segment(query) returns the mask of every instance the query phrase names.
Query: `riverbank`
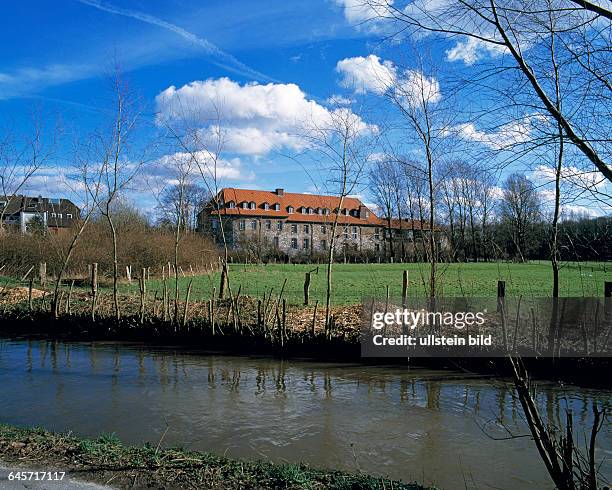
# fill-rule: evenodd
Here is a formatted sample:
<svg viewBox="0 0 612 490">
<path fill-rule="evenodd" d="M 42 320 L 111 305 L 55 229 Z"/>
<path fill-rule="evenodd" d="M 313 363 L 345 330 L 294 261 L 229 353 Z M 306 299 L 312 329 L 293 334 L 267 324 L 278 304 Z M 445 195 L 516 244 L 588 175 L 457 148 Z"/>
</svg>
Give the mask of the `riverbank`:
<svg viewBox="0 0 612 490">
<path fill-rule="evenodd" d="M 0 425 L 0 461 L 55 471 L 64 471 L 83 480 L 110 485 L 116 488 L 189 488 L 257 489 L 274 488 L 309 489 L 323 488 L 338 489 L 379 489 L 418 490 L 426 488 L 414 483 L 408 484 L 369 475 L 314 469 L 306 465 L 289 464 L 285 465 L 237 460 L 202 452 L 194 452 L 177 449 L 161 449 L 152 444 L 139 447 L 124 446 L 115 436 L 102 436 L 95 440 L 77 438 L 69 434 L 59 434 L 37 428 L 31 429 Z"/>
<path fill-rule="evenodd" d="M 357 363 L 365 365 L 395 365 L 454 370 L 502 378 L 512 376 L 512 369 L 507 359 L 502 357 L 450 357 L 382 358 L 362 357 L 358 325 L 362 313 L 361 306 L 350 307 L 334 310 L 339 319 L 332 337 L 327 339 L 321 325 L 313 330 L 308 317 L 312 314 L 300 315 L 300 309 L 294 308 L 278 318 L 266 324 L 255 311 L 256 318 L 249 318 L 251 301 L 244 297 L 240 312 L 246 312 L 240 322 L 232 323 L 231 318 L 232 313 L 226 302 L 219 307 L 219 316 L 225 319 L 211 322 L 210 317 L 194 315 L 186 324 L 178 324 L 155 317 L 142 318 L 135 315 L 126 315 L 117 321 L 109 315 L 94 318 L 82 312 L 61 315 L 57 318 L 43 309 L 28 310 L 22 307 L 5 308 L 0 314 L 0 337 L 19 340 L 51 340 L 65 342 L 116 342 L 171 349 L 183 352 L 194 351 L 230 355 L 257 356 L 271 356 L 287 359 L 308 359 L 325 361 Z M 527 355 L 522 359 L 532 377 L 556 382 L 606 388 L 610 386 L 609 376 L 610 357 L 535 357 Z"/>
</svg>

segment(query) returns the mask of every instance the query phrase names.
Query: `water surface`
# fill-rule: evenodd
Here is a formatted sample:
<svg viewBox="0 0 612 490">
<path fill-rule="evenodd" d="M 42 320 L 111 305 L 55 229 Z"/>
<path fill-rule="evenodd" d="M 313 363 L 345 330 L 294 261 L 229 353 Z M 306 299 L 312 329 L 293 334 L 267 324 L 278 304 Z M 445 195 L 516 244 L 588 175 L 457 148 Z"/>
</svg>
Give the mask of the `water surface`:
<svg viewBox="0 0 612 490">
<path fill-rule="evenodd" d="M 3 392 L 0 407 L 0 422 L 21 425 L 38 425 L 55 431 L 71 431 L 81 437 L 113 432 L 126 443 L 158 442 L 168 427 L 163 443 L 230 456 L 285 462 L 308 462 L 315 466 L 373 473 L 450 488 L 552 488 L 532 441 L 525 437 L 507 439 L 511 435 L 528 434 L 510 382 L 446 371 L 225 356 L 107 343 L 72 343 L 0 340 L 0 384 Z M 568 405 L 574 412 L 576 432 L 580 434 L 589 423 L 591 402 L 610 402 L 612 392 L 540 383 L 538 399 L 543 412 L 557 422 Z M 599 457 L 612 457 L 612 433 L 608 424 L 601 433 Z M 612 464 L 606 461 L 601 469 L 610 479 Z"/>
</svg>

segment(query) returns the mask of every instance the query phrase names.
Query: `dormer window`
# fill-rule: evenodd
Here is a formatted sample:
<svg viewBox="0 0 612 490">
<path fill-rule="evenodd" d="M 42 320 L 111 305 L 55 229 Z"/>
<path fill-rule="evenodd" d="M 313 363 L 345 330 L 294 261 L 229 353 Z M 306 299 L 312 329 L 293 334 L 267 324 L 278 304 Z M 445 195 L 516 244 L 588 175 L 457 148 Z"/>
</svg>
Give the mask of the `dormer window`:
<svg viewBox="0 0 612 490">
<path fill-rule="evenodd" d="M 313 208 L 308 208 L 308 214 L 312 215 L 313 213 L 314 215 L 314 211 Z"/>
<path fill-rule="evenodd" d="M 301 210 L 302 214 L 307 214 L 307 209 L 306 207 L 302 207 Z"/>
<path fill-rule="evenodd" d="M 292 213 L 294 212 L 294 208 L 292 206 L 288 206 L 287 211 L 289 212 L 287 213 Z"/>
<path fill-rule="evenodd" d="M 280 211 L 280 205 L 279 203 L 275 203 L 273 207 L 274 210 L 276 211 Z"/>
<path fill-rule="evenodd" d="M 266 201 L 263 205 L 264 210 L 269 210 L 270 208 L 269 204 Z"/>
<path fill-rule="evenodd" d="M 324 208 L 323 213 L 324 215 L 329 216 L 330 214 L 330 210 L 328 208 Z"/>
<path fill-rule="evenodd" d="M 347 217 L 349 214 L 349 210 L 345 208 L 344 211 L 344 213 Z"/>
<path fill-rule="evenodd" d="M 245 200 L 245 202 L 242 202 L 242 208 L 244 209 L 248 209 L 249 203 L 248 204 Z"/>
<path fill-rule="evenodd" d="M 252 201 L 252 202 L 249 203 L 249 209 L 256 209 L 256 203 Z"/>
<path fill-rule="evenodd" d="M 228 208 L 233 209 L 235 208 L 235 202 L 233 201 L 231 201 L 227 203 Z"/>
</svg>

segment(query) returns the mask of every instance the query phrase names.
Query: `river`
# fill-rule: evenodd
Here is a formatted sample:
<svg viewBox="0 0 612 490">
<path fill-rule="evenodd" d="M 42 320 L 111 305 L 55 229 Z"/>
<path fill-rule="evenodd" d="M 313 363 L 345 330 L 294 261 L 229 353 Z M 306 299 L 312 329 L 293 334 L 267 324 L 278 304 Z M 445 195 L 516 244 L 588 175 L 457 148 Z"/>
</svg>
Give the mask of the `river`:
<svg viewBox="0 0 612 490">
<path fill-rule="evenodd" d="M 71 431 L 76 435 L 94 437 L 102 433 L 114 433 L 127 444 L 157 443 L 167 429 L 162 443 L 236 457 L 284 462 L 309 462 L 312 466 L 368 472 L 445 488 L 552 488 L 550 481 L 530 437 L 507 438 L 528 433 L 510 382 L 449 371 L 251 357 L 237 357 L 113 343 L 67 343 L 44 341 L 16 341 L 0 339 L 0 423 L 43 427 L 56 431 Z M 593 401 L 610 403 L 612 391 L 538 383 L 538 402 L 543 412 L 557 422 L 567 405 L 573 409 L 576 434 L 582 434 L 590 422 L 590 406 Z M 610 479 L 612 472 L 612 429 L 606 424 L 600 436 L 598 458 L 607 457 L 601 471 Z"/>
</svg>

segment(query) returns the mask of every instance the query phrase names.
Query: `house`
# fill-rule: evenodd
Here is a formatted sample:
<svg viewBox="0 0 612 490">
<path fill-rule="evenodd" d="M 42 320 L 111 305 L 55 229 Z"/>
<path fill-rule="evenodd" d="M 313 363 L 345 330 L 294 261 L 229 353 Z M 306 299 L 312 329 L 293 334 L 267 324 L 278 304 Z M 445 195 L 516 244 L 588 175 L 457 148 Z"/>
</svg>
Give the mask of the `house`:
<svg viewBox="0 0 612 490">
<path fill-rule="evenodd" d="M 259 257 L 270 255 L 282 255 L 287 257 L 320 255 L 328 252 L 331 241 L 332 227 L 337 216 L 336 252 L 354 255 L 363 254 L 386 256 L 388 248 L 386 241 L 389 236 L 389 224 L 387 220 L 379 217 L 356 197 L 345 197 L 340 204 L 339 196 L 332 196 L 286 192 L 281 188 L 271 191 L 224 188 L 198 212 L 198 230 L 213 236 L 218 244 L 226 243 L 230 249 L 240 249 L 249 251 Z M 416 230 L 420 233 L 427 225 L 420 222 L 416 226 L 393 220 L 391 229 Z"/>
<path fill-rule="evenodd" d="M 0 196 L 0 216 L 5 226 L 16 228 L 25 233 L 37 227 L 56 232 L 70 227 L 80 216 L 80 209 L 68 199 L 47 198 L 42 196 L 34 197 L 19 195 L 13 196 Z"/>
</svg>

